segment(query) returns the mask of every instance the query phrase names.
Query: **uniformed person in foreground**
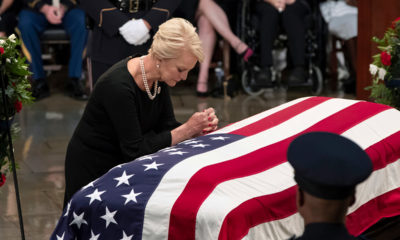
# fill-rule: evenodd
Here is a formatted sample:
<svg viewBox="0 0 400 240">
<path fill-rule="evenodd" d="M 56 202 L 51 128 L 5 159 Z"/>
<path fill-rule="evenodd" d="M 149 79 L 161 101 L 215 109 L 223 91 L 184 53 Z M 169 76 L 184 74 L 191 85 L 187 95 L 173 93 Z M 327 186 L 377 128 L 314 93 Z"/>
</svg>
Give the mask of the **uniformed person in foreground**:
<svg viewBox="0 0 400 240">
<path fill-rule="evenodd" d="M 363 239 L 354 237 L 349 234 L 345 226 L 345 221 L 347 210 L 355 201 L 355 186 L 368 178 L 372 171 L 372 164 L 368 155 L 354 142 L 342 136 L 336 134 L 324 132 L 310 132 L 302 135 L 293 140 L 288 149 L 287 156 L 289 162 L 293 167 L 295 172 L 294 177 L 298 185 L 298 188 L 296 200 L 298 211 L 304 219 L 305 229 L 303 235 L 298 238 L 293 237 L 292 239 L 311 240 L 315 239 L 322 240 L 332 240 Z"/>
</svg>

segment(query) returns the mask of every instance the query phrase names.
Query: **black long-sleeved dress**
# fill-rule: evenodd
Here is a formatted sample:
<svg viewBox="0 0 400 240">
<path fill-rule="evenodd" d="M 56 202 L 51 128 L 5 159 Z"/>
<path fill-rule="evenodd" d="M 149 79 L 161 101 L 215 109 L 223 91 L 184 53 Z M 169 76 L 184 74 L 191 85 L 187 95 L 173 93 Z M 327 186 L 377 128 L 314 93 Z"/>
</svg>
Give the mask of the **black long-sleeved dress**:
<svg viewBox="0 0 400 240">
<path fill-rule="evenodd" d="M 161 83 L 161 92 L 154 100 L 150 100 L 146 92 L 139 89 L 127 68 L 127 63 L 130 58 L 126 58 L 113 66 L 100 78 L 94 89 L 79 123 L 68 145 L 65 164 L 65 173 L 66 185 L 64 207 L 72 195 L 82 187 L 101 176 L 116 165 L 133 160 L 138 157 L 155 152 L 160 149 L 171 145 L 171 135 L 170 131 L 180 125 L 175 118 L 167 84 Z"/>
</svg>

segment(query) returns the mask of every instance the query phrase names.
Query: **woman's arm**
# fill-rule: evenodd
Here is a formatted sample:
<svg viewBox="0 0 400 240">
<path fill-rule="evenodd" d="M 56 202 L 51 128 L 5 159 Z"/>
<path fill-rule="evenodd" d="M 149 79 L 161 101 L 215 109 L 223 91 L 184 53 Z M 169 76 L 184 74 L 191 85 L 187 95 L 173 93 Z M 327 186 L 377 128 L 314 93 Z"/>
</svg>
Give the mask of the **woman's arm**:
<svg viewBox="0 0 400 240">
<path fill-rule="evenodd" d="M 125 162 L 130 161 L 140 156 L 156 152 L 160 149 L 170 146 L 171 142 L 171 135 L 170 130 L 159 132 L 154 129 L 147 132 L 146 133 L 142 132 L 138 111 L 139 107 L 135 95 L 136 94 L 128 82 L 123 82 L 114 78 L 122 76 L 116 76 L 114 75 L 112 80 L 100 81 L 96 87 L 95 98 L 98 99 L 99 104 L 98 108 L 106 112 L 107 118 L 101 120 L 109 123 L 112 127 L 112 135 L 110 138 L 114 136 L 118 139 L 118 143 L 124 158 Z"/>
</svg>

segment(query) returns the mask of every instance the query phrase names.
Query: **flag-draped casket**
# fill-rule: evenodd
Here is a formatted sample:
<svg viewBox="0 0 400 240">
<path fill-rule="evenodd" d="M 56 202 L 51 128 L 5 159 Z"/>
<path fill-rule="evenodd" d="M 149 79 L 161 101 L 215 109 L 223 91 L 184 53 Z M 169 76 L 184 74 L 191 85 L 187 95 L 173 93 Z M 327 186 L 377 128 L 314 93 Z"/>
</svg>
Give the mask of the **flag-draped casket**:
<svg viewBox="0 0 400 240">
<path fill-rule="evenodd" d="M 352 235 L 358 235 L 383 217 L 400 215 L 400 112 L 387 106 L 368 102 L 321 97 L 309 97 L 295 100 L 230 125 L 210 134 L 186 141 L 179 144 L 115 167 L 106 174 L 83 188 L 75 194 L 61 216 L 51 239 L 153 239 L 286 239 L 295 234 L 300 235 L 303 230 L 303 220 L 297 212 L 295 203 L 296 185 L 293 178 L 293 170 L 286 160 L 286 151 L 291 141 L 300 134 L 312 131 L 324 131 L 337 133 L 347 137 L 359 144 L 372 159 L 374 168 L 372 175 L 363 183 L 358 186 L 356 192 L 356 203 L 348 210 L 347 227 Z"/>
</svg>

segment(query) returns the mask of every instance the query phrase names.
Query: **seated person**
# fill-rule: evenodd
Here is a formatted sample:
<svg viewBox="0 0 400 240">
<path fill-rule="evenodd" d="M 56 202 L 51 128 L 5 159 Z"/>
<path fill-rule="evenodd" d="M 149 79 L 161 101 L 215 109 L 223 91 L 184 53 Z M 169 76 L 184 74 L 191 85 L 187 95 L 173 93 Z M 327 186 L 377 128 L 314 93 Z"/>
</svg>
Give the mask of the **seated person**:
<svg viewBox="0 0 400 240">
<path fill-rule="evenodd" d="M 143 56 L 132 56 L 124 59 L 114 65 L 100 77 L 92 93 L 82 117 L 70 141 L 67 149 L 65 167 L 66 186 L 64 202 L 64 207 L 76 191 L 107 172 L 111 168 L 119 164 L 131 161 L 141 156 L 153 153 L 163 148 L 174 145 L 180 142 L 203 134 L 216 129 L 218 122 L 214 109 L 209 108 L 201 112 L 194 113 L 190 119 L 182 125 L 176 122 L 168 88 L 173 87 L 179 82 L 186 79 L 189 72 L 204 57 L 201 42 L 193 26 L 188 21 L 181 18 L 172 18 L 159 26 L 159 30 L 155 34 L 148 54 Z"/>
<path fill-rule="evenodd" d="M 200 63 L 196 92 L 199 97 L 204 97 L 208 95 L 208 75 L 216 40 L 216 32 L 222 36 L 242 59 L 247 62 L 253 53 L 252 49 L 232 32 L 227 16 L 223 9 L 218 4 L 212 0 L 200 0 L 196 14 L 196 17 L 199 30 L 199 36 L 203 43 L 205 55 L 204 62 Z"/>
<path fill-rule="evenodd" d="M 356 73 L 357 43 L 357 23 L 358 19 L 357 0 L 343 0 L 337 1 L 329 0 L 320 4 L 321 13 L 328 26 L 329 32 L 337 38 L 340 39 L 343 45 L 343 51 L 349 76 L 343 82 L 344 91 L 347 93 L 355 93 L 356 87 L 356 80 L 357 78 Z M 336 45 L 336 42 L 332 43 Z"/>
<path fill-rule="evenodd" d="M 287 154 L 287 159 L 294 169 L 294 178 L 298 185 L 297 196 L 296 200 L 298 211 L 304 219 L 305 230 L 302 236 L 294 239 L 317 239 L 336 240 L 357 239 L 349 234 L 345 225 L 345 220 L 348 209 L 355 201 L 355 191 L 356 185 L 367 179 L 372 172 L 372 163 L 369 157 L 362 148 L 352 141 L 342 136 L 336 134 L 325 132 L 312 132 L 301 135 L 291 142 Z"/>
<path fill-rule="evenodd" d="M 51 6 L 51 0 L 25 0 L 24 5 L 24 9 L 20 12 L 18 28 L 24 45 L 28 52 L 25 51 L 24 53 L 30 63 L 31 70 L 33 73 L 33 90 L 32 95 L 37 99 L 41 99 L 50 95 L 48 84 L 45 78 L 45 73 L 43 67 L 40 38 L 40 36 L 49 25 L 61 25 L 68 33 L 70 40 L 71 50 L 68 75 L 73 89 L 72 96 L 77 99 L 84 100 L 88 98 L 83 90 L 80 81 L 82 70 L 82 58 L 87 39 L 87 31 L 85 27 L 85 14 L 81 9 L 77 8 L 76 1 L 72 0 L 61 0 L 59 6 Z"/>
<path fill-rule="evenodd" d="M 3 0 L 1 1 L 0 2 L 0 37 L 6 38 L 9 34 L 10 36 L 14 31 L 14 29 L 17 24 L 16 16 L 18 12 L 20 9 L 20 4 L 19 0 L 16 1 L 12 0 Z"/>
<path fill-rule="evenodd" d="M 271 86 L 271 67 L 273 63 L 272 54 L 273 43 L 278 33 L 280 19 L 282 21 L 282 25 L 288 37 L 288 46 L 290 55 L 290 59 L 293 67 L 288 77 L 288 83 L 300 83 L 305 82 L 306 78 L 305 63 L 305 35 L 306 31 L 305 26 L 304 19 L 308 12 L 308 4 L 303 0 L 264 0 L 256 3 L 256 9 L 260 22 L 260 41 L 261 55 L 260 64 L 262 69 L 256 80 L 256 86 L 261 87 L 267 87 Z"/>
</svg>

